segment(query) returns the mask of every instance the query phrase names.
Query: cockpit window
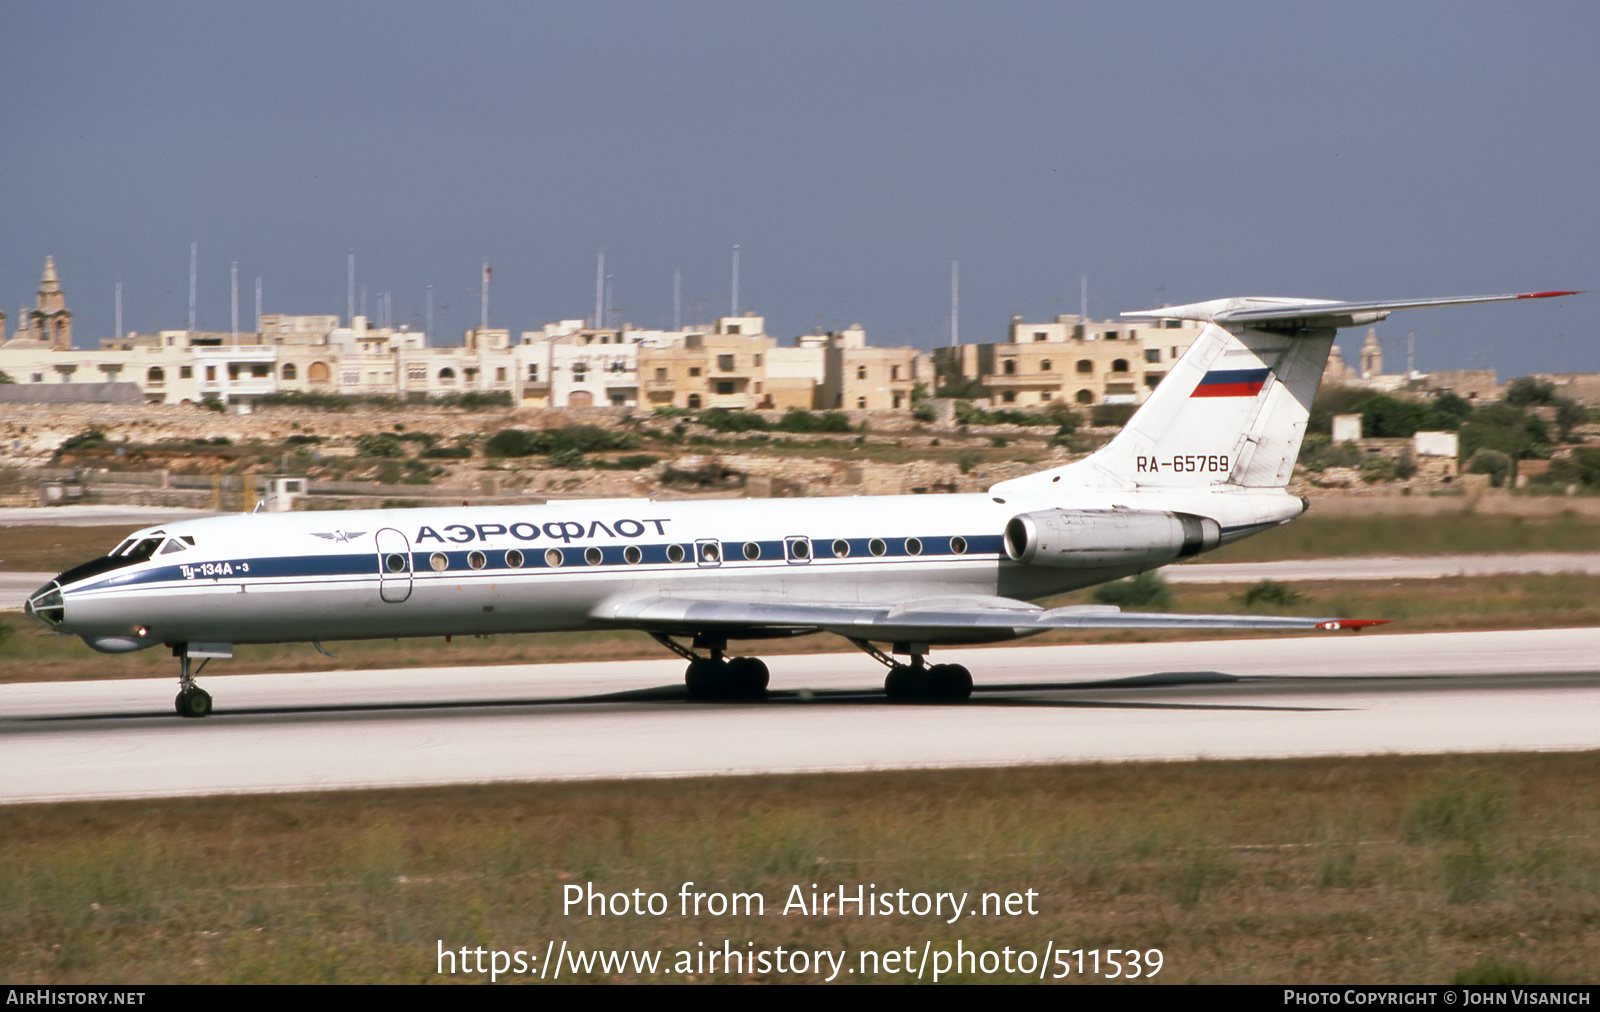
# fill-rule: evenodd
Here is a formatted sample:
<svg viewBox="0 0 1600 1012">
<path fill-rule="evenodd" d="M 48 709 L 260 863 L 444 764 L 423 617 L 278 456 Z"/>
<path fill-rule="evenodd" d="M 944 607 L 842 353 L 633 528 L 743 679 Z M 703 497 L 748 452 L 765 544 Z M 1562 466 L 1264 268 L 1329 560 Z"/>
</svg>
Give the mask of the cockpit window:
<svg viewBox="0 0 1600 1012">
<path fill-rule="evenodd" d="M 168 539 L 161 531 L 148 536 L 127 540 L 109 555 L 86 562 L 59 575 L 56 581 L 63 587 L 73 583 L 150 560 Z"/>
<path fill-rule="evenodd" d="M 150 537 L 142 540 L 125 554 L 121 561 L 125 564 L 131 564 L 144 561 L 152 557 L 165 538 L 159 537 Z"/>
<path fill-rule="evenodd" d="M 183 540 L 178 538 L 170 538 L 161 549 L 160 554 L 163 555 L 186 550 L 189 546 L 185 544 Z"/>
</svg>

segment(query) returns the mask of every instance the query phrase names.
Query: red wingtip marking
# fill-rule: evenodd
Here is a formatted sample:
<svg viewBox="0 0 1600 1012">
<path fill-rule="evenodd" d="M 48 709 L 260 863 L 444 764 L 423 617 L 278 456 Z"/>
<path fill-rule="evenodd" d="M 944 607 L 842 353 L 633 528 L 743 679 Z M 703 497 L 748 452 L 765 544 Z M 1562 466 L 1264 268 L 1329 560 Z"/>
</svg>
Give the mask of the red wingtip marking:
<svg viewBox="0 0 1600 1012">
<path fill-rule="evenodd" d="M 1346 620 L 1336 620 L 1318 624 L 1316 628 L 1321 630 L 1330 631 L 1348 630 L 1358 632 L 1365 628 L 1389 623 L 1393 620 L 1359 619 L 1348 619 Z"/>
<path fill-rule="evenodd" d="M 1522 299 L 1544 298 L 1564 296 L 1578 294 L 1584 294 L 1584 291 L 1548 291 L 1522 294 L 1516 297 Z"/>
</svg>

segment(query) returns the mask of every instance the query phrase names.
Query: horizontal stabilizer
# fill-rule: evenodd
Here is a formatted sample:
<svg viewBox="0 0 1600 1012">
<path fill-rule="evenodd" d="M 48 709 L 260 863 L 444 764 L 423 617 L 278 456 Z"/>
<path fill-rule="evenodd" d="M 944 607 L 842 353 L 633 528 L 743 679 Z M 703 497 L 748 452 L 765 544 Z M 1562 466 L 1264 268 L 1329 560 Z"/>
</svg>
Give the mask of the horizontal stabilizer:
<svg viewBox="0 0 1600 1012">
<path fill-rule="evenodd" d="M 1365 325 L 1382 320 L 1396 310 L 1556 297 L 1583 293 L 1579 291 L 1545 291 L 1541 292 L 1424 299 L 1356 302 L 1272 297 L 1252 297 L 1230 298 L 1143 311 L 1124 312 L 1119 315 L 1134 319 L 1187 319 L 1227 325 L 1255 325 L 1270 329 L 1302 329 L 1335 328 Z"/>
</svg>

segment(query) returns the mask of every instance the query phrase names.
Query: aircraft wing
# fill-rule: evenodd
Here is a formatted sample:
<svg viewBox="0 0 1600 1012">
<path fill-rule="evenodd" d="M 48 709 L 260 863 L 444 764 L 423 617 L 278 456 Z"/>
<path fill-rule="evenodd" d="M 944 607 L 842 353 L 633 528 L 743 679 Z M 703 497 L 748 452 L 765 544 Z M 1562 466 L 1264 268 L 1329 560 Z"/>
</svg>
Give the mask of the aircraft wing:
<svg viewBox="0 0 1600 1012">
<path fill-rule="evenodd" d="M 1115 606 L 1095 605 L 1071 606 L 1047 610 L 1028 603 L 997 597 L 930 598 L 891 605 L 823 602 L 738 600 L 703 597 L 654 596 L 605 601 L 591 612 L 591 619 L 659 632 L 698 631 L 716 627 L 736 636 L 739 628 L 769 630 L 826 631 L 849 638 L 878 640 L 959 637 L 963 634 L 1006 631 L 1017 636 L 1058 628 L 1239 629 L 1355 630 L 1387 621 L 1314 617 L 1123 612 Z"/>
<path fill-rule="evenodd" d="M 1120 313 L 1125 317 L 1140 319 L 1188 319 L 1227 324 L 1260 324 L 1303 327 L 1308 329 L 1365 325 L 1386 318 L 1391 312 L 1404 309 L 1451 306 L 1480 303 L 1557 297 L 1583 293 L 1576 291 L 1544 291 L 1540 292 L 1403 300 L 1345 302 L 1313 299 L 1262 297 L 1231 298 L 1151 310 Z"/>
</svg>

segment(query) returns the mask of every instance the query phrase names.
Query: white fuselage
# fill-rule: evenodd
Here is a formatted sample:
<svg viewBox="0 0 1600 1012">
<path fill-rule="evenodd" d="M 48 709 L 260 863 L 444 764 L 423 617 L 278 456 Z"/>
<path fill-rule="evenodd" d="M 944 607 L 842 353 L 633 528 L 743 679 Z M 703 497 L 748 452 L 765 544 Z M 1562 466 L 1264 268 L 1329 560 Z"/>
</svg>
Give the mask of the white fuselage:
<svg viewBox="0 0 1600 1012">
<path fill-rule="evenodd" d="M 944 596 L 993 595 L 1027 600 L 1090 586 L 1149 566 L 1072 568 L 1021 565 L 1008 558 L 1001 537 L 1012 516 L 1054 507 L 1180 511 L 1216 519 L 1225 543 L 1299 515 L 1304 504 L 1282 491 L 1215 486 L 1210 491 L 1081 491 L 1055 496 L 991 494 L 714 501 L 588 500 L 542 505 L 236 515 L 186 521 L 138 532 L 174 538 L 148 560 L 62 584 L 61 631 L 83 636 L 100 649 L 125 650 L 161 643 L 243 643 L 552 631 L 599 627 L 606 601 L 643 595 L 773 602 L 890 603 Z"/>
</svg>

